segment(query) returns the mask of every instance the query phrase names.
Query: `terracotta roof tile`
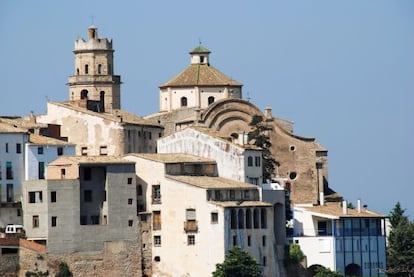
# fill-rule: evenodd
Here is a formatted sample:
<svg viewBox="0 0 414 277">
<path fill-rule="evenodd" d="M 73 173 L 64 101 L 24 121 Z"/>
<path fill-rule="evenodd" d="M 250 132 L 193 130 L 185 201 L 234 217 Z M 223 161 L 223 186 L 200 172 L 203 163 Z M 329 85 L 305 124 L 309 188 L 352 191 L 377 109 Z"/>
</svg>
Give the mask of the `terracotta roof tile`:
<svg viewBox="0 0 414 277">
<path fill-rule="evenodd" d="M 370 211 L 362 208 L 360 212 L 356 209 L 347 208 L 347 214 L 343 214 L 343 210 L 339 203 L 337 204 L 327 204 L 322 206 L 302 207 L 301 208 L 314 213 L 330 215 L 330 216 L 345 217 L 384 217 L 384 215 Z"/>
<path fill-rule="evenodd" d="M 29 142 L 34 144 L 53 145 L 73 145 L 75 144 L 71 143 L 61 140 L 54 138 L 43 136 L 35 134 L 30 134 L 29 141 Z"/>
<path fill-rule="evenodd" d="M 199 176 L 177 175 L 166 175 L 167 178 L 174 180 L 194 186 L 207 189 L 211 188 L 226 189 L 231 189 L 229 188 L 238 189 L 257 189 L 258 186 L 246 183 L 236 181 L 220 177 Z"/>
<path fill-rule="evenodd" d="M 71 163 L 80 164 L 129 164 L 134 163 L 134 162 L 123 159 L 119 157 L 109 156 L 63 156 L 48 164 L 51 165 L 59 165 Z"/>
<path fill-rule="evenodd" d="M 160 86 L 160 88 L 167 87 L 176 87 L 209 86 L 242 86 L 242 84 L 226 76 L 215 68 L 206 64 L 192 64 L 182 72 L 167 82 Z"/>
</svg>

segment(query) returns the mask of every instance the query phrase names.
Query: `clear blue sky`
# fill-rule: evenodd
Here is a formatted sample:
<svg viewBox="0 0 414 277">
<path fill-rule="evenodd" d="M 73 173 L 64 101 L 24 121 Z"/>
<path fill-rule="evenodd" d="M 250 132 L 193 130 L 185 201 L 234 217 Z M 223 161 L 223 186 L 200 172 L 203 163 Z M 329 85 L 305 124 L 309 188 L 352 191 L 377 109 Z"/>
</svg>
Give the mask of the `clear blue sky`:
<svg viewBox="0 0 414 277">
<path fill-rule="evenodd" d="M 262 110 L 267 106 L 273 107 L 273 115 L 294 121 L 296 134 L 315 138 L 329 150 L 329 184 L 354 205 L 359 197 L 371 209 L 387 214 L 398 200 L 414 220 L 414 1 L 351 0 L 347 1 L 177 1 L 22 1 L 2 0 L 0 4 L 0 115 L 26 115 L 31 111 L 44 114 L 47 100 L 63 101 L 68 99 L 67 76 L 74 74 L 73 53 L 74 39 L 86 36 L 87 27 L 93 23 L 98 26 L 99 36 L 113 38 L 115 51 L 115 73 L 122 76 L 122 105 L 124 109 L 144 116 L 158 111 L 158 86 L 177 74 L 190 63 L 188 52 L 198 44 L 199 40 L 212 51 L 211 64 L 244 85 L 244 95 Z"/>
</svg>

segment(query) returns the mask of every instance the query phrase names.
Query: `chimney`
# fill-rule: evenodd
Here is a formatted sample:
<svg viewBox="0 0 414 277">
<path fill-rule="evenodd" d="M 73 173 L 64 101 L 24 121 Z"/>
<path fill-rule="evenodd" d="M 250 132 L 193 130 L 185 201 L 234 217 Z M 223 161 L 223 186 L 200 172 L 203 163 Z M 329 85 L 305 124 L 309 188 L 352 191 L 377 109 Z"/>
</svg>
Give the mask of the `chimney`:
<svg viewBox="0 0 414 277">
<path fill-rule="evenodd" d="M 345 216 L 348 212 L 347 203 L 348 202 L 344 200 L 343 202 L 342 200 L 342 207 L 343 213 Z"/>
<path fill-rule="evenodd" d="M 359 198 L 357 201 L 357 209 L 358 213 L 361 213 L 361 201 Z"/>
<path fill-rule="evenodd" d="M 324 206 L 325 202 L 324 204 L 324 193 L 322 192 L 320 192 L 320 200 L 319 198 L 320 202 L 320 205 L 323 206 Z"/>
<path fill-rule="evenodd" d="M 272 119 L 272 108 L 270 107 L 266 107 L 265 110 L 265 119 Z"/>
</svg>

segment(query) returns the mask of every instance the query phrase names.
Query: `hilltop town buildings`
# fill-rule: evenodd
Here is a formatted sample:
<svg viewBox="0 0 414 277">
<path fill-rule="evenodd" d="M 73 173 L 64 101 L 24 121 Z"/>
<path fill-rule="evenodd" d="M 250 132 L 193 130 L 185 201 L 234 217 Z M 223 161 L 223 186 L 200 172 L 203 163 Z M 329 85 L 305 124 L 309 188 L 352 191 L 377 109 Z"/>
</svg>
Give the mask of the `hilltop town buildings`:
<svg viewBox="0 0 414 277">
<path fill-rule="evenodd" d="M 47 259 L 35 262 L 45 268 L 53 261 L 66 259 L 78 274 L 92 271 L 97 275 L 125 273 L 144 276 L 209 276 L 231 247 L 239 246 L 247 250 L 260 264 L 265 276 L 287 276 L 283 264 L 285 242 L 286 210 L 291 205 L 284 200 L 289 196 L 295 211 L 293 240 L 302 245 L 310 268 L 321 265 L 345 272 L 351 267 L 351 273 L 382 275 L 374 266 L 386 267 L 383 230 L 383 216 L 363 211 L 339 214 L 342 197 L 329 187 L 327 150 L 314 139 L 300 136 L 293 132 L 293 123 L 273 116 L 269 106 L 263 111 L 242 98 L 242 84 L 228 77 L 211 65 L 210 51 L 200 44 L 190 52 L 190 66 L 159 87 L 159 112 L 143 117 L 121 110 L 121 76 L 115 75 L 112 40 L 99 37 L 97 27 L 88 28 L 88 40 L 76 39 L 74 53 L 75 66 L 74 75 L 69 77 L 69 96 L 66 102 L 48 102 L 46 114 L 20 119 L 0 119 L 0 174 L 1 196 L 0 225 L 24 223 L 27 239 L 43 244 Z M 279 164 L 272 180 L 263 180 L 261 150 L 247 141 L 252 115 L 260 115 L 270 129 L 271 151 Z M 20 271 L 32 269 L 30 263 L 23 263 Z M 94 255 L 90 262 L 84 255 Z"/>
</svg>

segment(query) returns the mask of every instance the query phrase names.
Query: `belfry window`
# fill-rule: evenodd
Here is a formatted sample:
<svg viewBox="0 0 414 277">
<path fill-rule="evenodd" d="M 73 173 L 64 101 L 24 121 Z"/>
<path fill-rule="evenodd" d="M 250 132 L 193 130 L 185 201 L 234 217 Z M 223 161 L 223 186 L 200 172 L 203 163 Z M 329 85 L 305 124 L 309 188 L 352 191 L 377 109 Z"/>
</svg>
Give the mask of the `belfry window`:
<svg viewBox="0 0 414 277">
<path fill-rule="evenodd" d="M 85 74 L 89 74 L 89 67 L 87 63 L 85 66 Z"/>
<path fill-rule="evenodd" d="M 88 90 L 82 90 L 81 93 L 81 99 L 87 99 L 88 97 Z"/>
<path fill-rule="evenodd" d="M 102 64 L 98 64 L 98 74 L 101 74 L 102 72 Z"/>
<path fill-rule="evenodd" d="M 181 100 L 181 107 L 187 107 L 187 98 L 186 97 L 182 97 Z"/>
</svg>

